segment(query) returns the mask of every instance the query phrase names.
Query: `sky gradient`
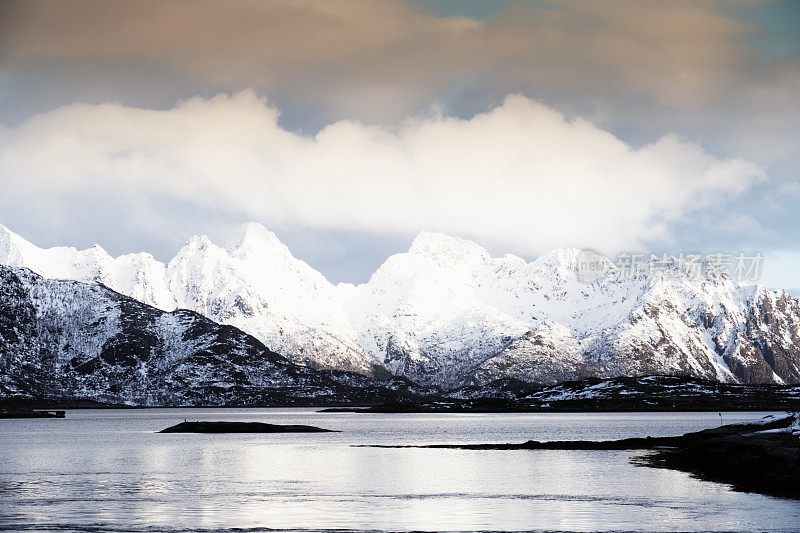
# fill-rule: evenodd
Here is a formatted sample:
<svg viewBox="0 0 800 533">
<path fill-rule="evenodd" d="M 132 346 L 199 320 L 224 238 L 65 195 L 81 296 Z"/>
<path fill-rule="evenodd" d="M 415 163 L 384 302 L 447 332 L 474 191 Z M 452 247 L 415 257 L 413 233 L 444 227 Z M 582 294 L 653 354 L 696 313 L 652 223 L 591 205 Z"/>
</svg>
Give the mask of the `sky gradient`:
<svg viewBox="0 0 800 533">
<path fill-rule="evenodd" d="M 255 220 L 272 228 L 293 251 L 335 281 L 362 281 L 391 253 L 402 251 L 421 229 L 470 237 L 497 254 L 509 252 L 531 258 L 554 247 L 579 246 L 606 251 L 763 253 L 765 284 L 796 290 L 800 287 L 800 97 L 800 6 L 795 2 L 582 2 L 444 1 L 104 2 L 79 0 L 71 2 L 5 1 L 0 8 L 0 222 L 40 245 L 102 245 L 115 255 L 144 249 L 166 259 L 192 234 L 205 233 L 224 242 L 241 222 Z"/>
</svg>

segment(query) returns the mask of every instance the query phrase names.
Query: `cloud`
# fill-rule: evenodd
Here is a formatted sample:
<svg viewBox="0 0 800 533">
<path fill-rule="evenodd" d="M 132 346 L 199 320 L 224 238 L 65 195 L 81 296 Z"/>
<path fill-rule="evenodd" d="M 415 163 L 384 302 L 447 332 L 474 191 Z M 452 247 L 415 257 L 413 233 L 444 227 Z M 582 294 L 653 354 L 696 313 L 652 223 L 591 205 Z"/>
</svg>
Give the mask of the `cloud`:
<svg viewBox="0 0 800 533">
<path fill-rule="evenodd" d="M 521 93 L 568 113 L 584 115 L 633 143 L 652 139 L 666 131 L 678 132 L 716 154 L 738 153 L 769 168 L 771 175 L 788 175 L 797 167 L 795 146 L 800 130 L 800 101 L 797 97 L 800 67 L 798 10 L 784 1 L 625 0 L 507 2 L 484 19 L 429 14 L 417 4 L 390 0 L 280 0 L 231 4 L 214 0 L 142 0 L 135 2 L 92 0 L 7 0 L 0 4 L 0 120 L 15 124 L 36 113 L 69 103 L 117 101 L 136 106 L 166 109 L 177 99 L 253 88 L 281 106 L 283 123 L 292 129 L 311 133 L 336 120 L 355 119 L 374 124 L 395 125 L 409 116 L 434 109 L 466 118 L 500 103 L 507 93 Z M 447 3 L 457 13 L 460 3 Z"/>
<path fill-rule="evenodd" d="M 215 1 L 145 0 L 134 2 L 25 0 L 5 3 L 0 30 L 0 48 L 5 65 L 28 71 L 51 66 L 89 64 L 102 71 L 112 65 L 157 65 L 191 76 L 196 82 L 224 88 L 257 87 L 272 95 L 290 95 L 308 105 L 323 105 L 335 115 L 376 120 L 399 118 L 459 88 L 478 86 L 491 94 L 531 90 L 539 94 L 581 91 L 589 82 L 595 98 L 616 94 L 620 90 L 672 108 L 694 110 L 738 86 L 754 86 L 748 77 L 753 58 L 740 43 L 757 30 L 754 26 L 727 14 L 721 2 L 615 0 L 602 2 L 514 2 L 488 20 L 435 16 L 395 0 L 356 0 L 239 2 L 233 10 L 228 3 Z"/>
<path fill-rule="evenodd" d="M 310 138 L 281 128 L 278 111 L 252 91 L 186 100 L 167 110 L 140 109 L 112 103 L 100 105 L 75 104 L 35 116 L 0 134 L 0 212 L 18 213 L 22 210 L 62 228 L 80 223 L 102 224 L 106 231 L 167 233 L 177 225 L 185 227 L 205 211 L 225 219 L 253 219 L 269 225 L 389 235 L 409 235 L 424 229 L 464 235 L 517 253 L 532 254 L 569 244 L 612 251 L 643 248 L 648 242 L 669 237 L 670 226 L 685 214 L 745 192 L 754 182 L 765 178 L 762 169 L 744 160 L 713 158 L 700 147 L 670 134 L 646 146 L 634 147 L 583 119 L 568 120 L 556 110 L 521 96 L 508 96 L 501 105 L 465 120 L 441 115 L 411 117 L 396 129 L 379 128 L 354 121 L 337 121 Z"/>
</svg>

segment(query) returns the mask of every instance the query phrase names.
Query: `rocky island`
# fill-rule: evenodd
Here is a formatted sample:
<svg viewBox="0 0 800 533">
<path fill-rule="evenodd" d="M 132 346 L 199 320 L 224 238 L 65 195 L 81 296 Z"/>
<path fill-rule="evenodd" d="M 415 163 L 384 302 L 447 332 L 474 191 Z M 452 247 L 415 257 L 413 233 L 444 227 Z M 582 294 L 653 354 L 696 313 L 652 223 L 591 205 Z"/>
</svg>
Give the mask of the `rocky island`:
<svg viewBox="0 0 800 533">
<path fill-rule="evenodd" d="M 185 421 L 162 430 L 158 433 L 308 433 L 335 432 L 335 431 L 308 425 L 282 425 L 254 422 L 207 421 L 195 421 L 193 422 Z"/>
</svg>

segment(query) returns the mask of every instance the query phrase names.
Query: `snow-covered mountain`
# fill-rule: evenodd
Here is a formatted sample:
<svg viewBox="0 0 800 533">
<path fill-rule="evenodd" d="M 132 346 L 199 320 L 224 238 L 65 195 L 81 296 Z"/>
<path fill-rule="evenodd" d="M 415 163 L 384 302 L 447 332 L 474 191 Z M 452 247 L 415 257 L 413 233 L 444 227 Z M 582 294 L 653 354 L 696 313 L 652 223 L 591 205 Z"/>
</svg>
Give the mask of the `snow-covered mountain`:
<svg viewBox="0 0 800 533">
<path fill-rule="evenodd" d="M 105 403 L 152 406 L 203 405 L 274 405 L 341 404 L 386 401 L 430 392 L 397 380 L 379 383 L 357 374 L 312 369 L 295 364 L 268 349 L 255 338 L 231 326 L 222 326 L 195 312 L 186 310 L 161 311 L 95 283 L 45 279 L 27 269 L 0 266 L 0 399 L 45 401 L 92 400 Z"/>
<path fill-rule="evenodd" d="M 384 364 L 394 373 L 451 387 L 466 383 L 487 383 L 504 377 L 542 384 L 593 376 L 608 377 L 621 375 L 684 374 L 730 382 L 798 382 L 800 378 L 800 305 L 786 293 L 769 291 L 762 287 L 739 285 L 713 266 L 699 279 L 678 263 L 656 272 L 643 267 L 629 277 L 608 275 L 586 284 L 578 279 L 580 249 L 555 250 L 529 263 L 515 256 L 492 258 L 484 249 L 468 241 L 439 234 L 422 233 L 407 252 L 390 257 L 365 285 L 354 288 L 345 304 L 366 350 L 383 357 Z"/>
<path fill-rule="evenodd" d="M 315 367 L 353 371 L 374 376 L 377 371 L 369 356 L 357 344 L 342 306 L 337 289 L 318 272 L 293 256 L 274 234 L 258 224 L 246 224 L 234 246 L 226 248 L 217 246 L 204 236 L 193 237 L 168 264 L 161 263 L 145 252 L 113 258 L 98 246 L 85 250 L 64 247 L 41 249 L 0 225 L 0 264 L 28 268 L 48 278 L 98 282 L 114 290 L 162 310 L 190 309 L 220 323 L 234 326 L 257 338 L 270 348 L 296 362 Z"/>
<path fill-rule="evenodd" d="M 640 269 L 627 276 L 602 276 L 590 283 L 579 280 L 580 249 L 550 251 L 530 263 L 511 255 L 493 259 L 482 247 L 464 239 L 433 233 L 421 233 L 407 252 L 390 257 L 365 284 L 334 286 L 307 264 L 293 257 L 275 235 L 258 224 L 247 224 L 235 245 L 222 249 L 204 237 L 195 237 L 166 265 L 143 253 L 112 258 L 99 247 L 81 251 L 68 248 L 40 249 L 0 226 L 0 264 L 27 267 L 47 277 L 95 281 L 164 310 L 187 308 L 221 323 L 236 326 L 291 360 L 316 367 L 350 370 L 370 375 L 392 374 L 449 388 L 507 378 L 544 383 L 595 376 L 682 374 L 730 382 L 800 382 L 800 304 L 786 293 L 735 283 L 722 271 L 709 264 L 700 278 L 678 263 L 656 270 Z"/>
</svg>

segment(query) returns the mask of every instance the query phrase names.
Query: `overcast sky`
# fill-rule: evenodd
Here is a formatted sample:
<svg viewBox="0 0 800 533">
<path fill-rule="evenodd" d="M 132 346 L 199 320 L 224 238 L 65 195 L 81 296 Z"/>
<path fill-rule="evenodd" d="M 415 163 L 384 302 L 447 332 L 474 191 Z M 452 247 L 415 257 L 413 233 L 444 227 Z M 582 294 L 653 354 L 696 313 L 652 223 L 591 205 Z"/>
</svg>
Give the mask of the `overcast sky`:
<svg viewBox="0 0 800 533">
<path fill-rule="evenodd" d="M 363 281 L 391 253 L 403 251 L 420 230 L 441 231 L 474 239 L 496 254 L 514 253 L 530 259 L 556 246 L 590 247 L 611 254 L 623 251 L 764 253 L 764 281 L 773 287 L 800 288 L 800 2 L 717 2 L 391 1 L 151 2 L 6 0 L 0 4 L 0 222 L 41 246 L 100 244 L 114 255 L 144 249 L 168 260 L 192 234 L 205 233 L 223 243 L 242 222 L 254 220 L 271 227 L 293 251 L 334 281 Z"/>
</svg>

